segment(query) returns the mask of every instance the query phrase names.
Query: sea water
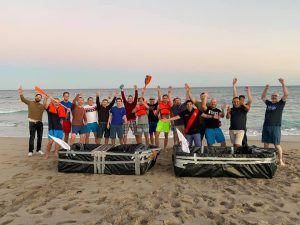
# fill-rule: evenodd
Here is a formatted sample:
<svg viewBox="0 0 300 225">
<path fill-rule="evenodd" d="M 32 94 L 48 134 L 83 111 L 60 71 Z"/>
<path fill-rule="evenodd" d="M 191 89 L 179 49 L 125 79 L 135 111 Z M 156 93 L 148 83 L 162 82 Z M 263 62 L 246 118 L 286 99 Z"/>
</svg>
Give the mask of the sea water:
<svg viewBox="0 0 300 225">
<path fill-rule="evenodd" d="M 17 90 L 0 90 L 0 137 L 29 137 L 27 114 L 28 116 L 27 106 L 21 102 Z M 300 86 L 290 86 L 289 89 L 289 96 L 283 113 L 282 128 L 282 135 L 300 135 L 300 115 L 299 117 L 300 107 L 299 101 L 300 93 Z M 253 96 L 253 102 L 252 107 L 248 114 L 247 125 L 247 132 L 248 136 L 258 137 L 261 135 L 265 111 L 265 105 L 260 98 L 264 87 L 251 87 Z M 220 108 L 222 104 L 227 104 L 231 105 L 232 97 L 232 87 L 198 87 L 196 88 L 192 88 L 192 92 L 195 98 L 199 100 L 200 93 L 205 90 L 209 92 L 209 100 L 213 97 L 218 99 L 218 107 Z M 107 98 L 110 92 L 116 92 L 112 89 L 103 89 L 99 90 L 95 89 L 87 89 L 67 90 L 44 90 L 54 97 L 61 98 L 64 91 L 70 91 L 70 100 L 72 101 L 76 93 L 81 93 L 86 101 L 88 97 L 92 97 L 96 98 L 96 91 L 100 91 L 101 93 L 100 99 Z M 173 97 L 180 97 L 184 101 L 186 97 L 184 88 L 174 88 L 173 93 L 174 91 Z M 221 127 L 225 135 L 228 136 L 228 132 L 230 121 L 224 118 Z M 157 90 L 154 88 L 148 88 L 145 95 L 147 99 L 151 96 L 157 97 Z M 27 98 L 33 100 L 35 94 L 34 90 L 25 90 L 23 95 Z M 47 113 L 44 113 L 43 119 L 44 125 L 44 136 L 47 136 L 47 132 L 48 128 L 47 123 Z M 271 87 L 268 94 L 269 99 L 271 93 L 276 90 L 282 95 L 282 88 L 278 86 L 279 87 Z M 238 94 L 247 95 L 243 87 L 238 87 Z M 125 89 L 125 95 L 134 94 L 133 89 Z M 162 89 L 162 94 L 167 93 L 167 89 Z M 132 136 L 131 132 L 128 136 Z"/>
</svg>

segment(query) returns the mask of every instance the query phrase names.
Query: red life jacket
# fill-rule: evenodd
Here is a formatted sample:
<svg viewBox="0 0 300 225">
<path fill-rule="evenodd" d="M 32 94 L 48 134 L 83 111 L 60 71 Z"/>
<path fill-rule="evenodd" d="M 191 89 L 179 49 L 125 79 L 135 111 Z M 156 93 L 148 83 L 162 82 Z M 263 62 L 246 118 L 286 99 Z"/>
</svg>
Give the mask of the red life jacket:
<svg viewBox="0 0 300 225">
<path fill-rule="evenodd" d="M 65 107 L 60 106 L 59 105 L 57 109 L 56 106 L 52 103 L 50 103 L 48 108 L 48 112 L 55 114 L 59 115 L 57 116 L 61 118 L 66 118 L 67 116 L 67 114 L 64 108 Z"/>
<path fill-rule="evenodd" d="M 143 105 L 138 106 L 140 107 L 136 107 L 136 116 L 139 117 L 147 114 L 147 108 Z"/>
<path fill-rule="evenodd" d="M 166 104 L 162 101 L 161 100 L 159 104 L 160 114 L 163 115 L 170 115 L 171 113 L 171 105 L 170 101 L 166 102 L 168 103 Z"/>
</svg>

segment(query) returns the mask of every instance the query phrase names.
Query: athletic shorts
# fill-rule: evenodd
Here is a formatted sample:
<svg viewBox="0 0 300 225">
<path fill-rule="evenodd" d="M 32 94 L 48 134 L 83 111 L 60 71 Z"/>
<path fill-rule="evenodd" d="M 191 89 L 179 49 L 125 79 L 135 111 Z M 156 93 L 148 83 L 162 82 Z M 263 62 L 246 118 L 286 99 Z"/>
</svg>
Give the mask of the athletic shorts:
<svg viewBox="0 0 300 225">
<path fill-rule="evenodd" d="M 112 139 L 116 139 L 116 137 L 117 135 L 119 139 L 123 138 L 123 134 L 124 136 L 123 132 L 124 130 L 123 125 L 111 125 L 110 130 L 110 138 Z"/>
<path fill-rule="evenodd" d="M 137 135 L 148 134 L 149 132 L 149 124 L 138 124 L 137 127 Z"/>
<path fill-rule="evenodd" d="M 68 134 L 71 133 L 71 129 L 72 125 L 71 127 L 71 121 L 67 120 L 63 120 L 63 124 L 62 122 L 63 128 L 63 132 Z"/>
<path fill-rule="evenodd" d="M 83 134 L 87 133 L 86 130 L 86 126 L 72 125 L 72 134 L 77 134 L 75 135 L 80 134 L 80 135 Z"/>
<path fill-rule="evenodd" d="M 98 134 L 98 138 L 103 138 L 104 135 L 104 138 L 109 138 L 110 136 L 110 131 L 111 130 L 107 129 L 107 123 L 100 123 L 99 125 Z"/>
<path fill-rule="evenodd" d="M 159 122 L 150 122 L 149 125 L 149 133 L 155 133 L 156 132 L 157 124 Z"/>
<path fill-rule="evenodd" d="M 123 126 L 124 128 L 123 133 L 126 137 L 128 135 L 129 129 L 130 128 L 134 136 L 135 134 L 136 136 L 137 131 L 137 127 L 136 120 L 129 120 L 131 121 L 127 121 L 129 122 Z"/>
<path fill-rule="evenodd" d="M 156 132 L 160 132 L 169 133 L 171 128 L 171 123 L 169 122 L 164 122 L 160 120 L 157 125 Z"/>
<path fill-rule="evenodd" d="M 268 143 L 276 145 L 279 145 L 281 141 L 281 126 L 263 126 L 262 137 L 262 143 Z"/>
<path fill-rule="evenodd" d="M 98 123 L 96 122 L 92 123 L 90 123 L 86 124 L 86 128 L 84 129 L 86 129 L 86 133 L 94 132 L 92 133 L 98 133 L 99 127 Z"/>
<path fill-rule="evenodd" d="M 231 138 L 231 143 L 234 145 L 238 145 L 242 146 L 242 142 L 244 137 L 245 131 L 243 130 L 229 130 L 230 140 Z"/>
<path fill-rule="evenodd" d="M 53 137 L 60 138 L 58 139 L 63 139 L 64 135 L 64 134 L 63 130 L 49 130 L 48 132 L 48 136 L 49 140 L 50 138 L 49 134 L 50 135 Z"/>
<path fill-rule="evenodd" d="M 221 143 L 225 142 L 225 138 L 223 133 L 221 129 L 219 128 L 206 128 L 205 133 L 205 135 L 207 142 L 208 145 L 212 145 L 216 143 Z"/>
</svg>

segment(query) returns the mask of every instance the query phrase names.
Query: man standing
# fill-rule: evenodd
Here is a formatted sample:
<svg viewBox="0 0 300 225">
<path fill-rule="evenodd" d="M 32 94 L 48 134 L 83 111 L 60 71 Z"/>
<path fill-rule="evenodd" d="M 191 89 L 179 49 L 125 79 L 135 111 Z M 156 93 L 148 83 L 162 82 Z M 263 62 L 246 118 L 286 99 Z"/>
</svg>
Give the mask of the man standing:
<svg viewBox="0 0 300 225">
<path fill-rule="evenodd" d="M 226 118 L 230 120 L 230 124 L 229 133 L 231 141 L 231 142 L 235 148 L 242 146 L 242 143 L 244 136 L 246 128 L 246 116 L 249 110 L 250 106 L 246 105 L 241 105 L 239 97 L 234 97 L 232 101 L 233 106 L 231 109 L 228 105 L 227 111 Z"/>
<path fill-rule="evenodd" d="M 250 87 L 247 86 L 246 89 L 248 100 L 247 104 L 245 101 L 245 96 L 243 95 L 239 95 L 238 97 L 237 90 L 237 78 L 234 78 L 233 81 L 233 98 L 239 97 L 240 105 L 246 107 L 248 111 L 247 112 L 250 110 L 252 103 L 252 96 Z M 243 140 L 242 142 L 242 146 L 248 146 L 247 139 L 246 130 L 247 132 L 246 122 L 247 124 L 247 115 L 246 115 L 244 127 L 245 127 Z"/>
<path fill-rule="evenodd" d="M 197 108 L 199 110 L 203 112 L 207 109 L 207 105 L 208 93 L 206 92 L 202 92 L 200 95 L 200 100 L 202 101 L 197 101 L 193 96 L 191 92 L 190 86 L 187 84 L 185 84 L 185 87 L 188 98 L 190 99 Z M 202 144 L 203 138 L 205 135 L 206 126 L 205 125 L 205 120 L 202 116 L 200 119 L 200 126 L 201 142 Z"/>
<path fill-rule="evenodd" d="M 87 121 L 86 115 L 85 112 L 83 105 L 84 103 L 84 99 L 78 93 L 73 101 L 72 112 L 73 121 L 72 119 L 72 133 L 70 145 L 71 145 L 75 142 L 76 136 L 78 133 L 80 136 L 80 143 L 85 143 L 85 134 L 86 132 L 85 125 Z"/>
<path fill-rule="evenodd" d="M 158 95 L 158 99 L 156 103 L 155 100 L 156 99 L 152 96 L 150 97 L 148 106 L 149 106 L 148 114 L 149 124 L 149 129 L 150 141 L 153 146 L 156 143 L 155 136 L 157 125 L 157 124 L 159 120 L 158 115 L 157 117 L 156 113 L 158 106 L 159 101 L 160 103 L 161 97 L 161 90 L 159 85 L 157 88 Z"/>
<path fill-rule="evenodd" d="M 176 145 L 179 144 L 179 139 L 177 133 L 177 129 L 182 133 L 184 133 L 184 120 L 180 117 L 179 119 L 175 120 L 174 119 L 174 123 L 172 127 L 173 131 L 174 144 Z M 181 100 L 179 97 L 175 97 L 173 101 L 172 112 L 172 117 L 174 117 L 180 114 L 181 112 L 186 110 L 186 103 L 185 101 L 182 105 Z"/>
<path fill-rule="evenodd" d="M 109 117 L 107 125 L 107 129 L 110 129 L 110 136 L 112 144 L 113 144 L 117 143 L 115 141 L 117 135 L 121 144 L 123 144 L 124 136 L 123 138 L 123 133 L 124 129 L 123 126 L 125 126 L 127 122 L 126 114 L 126 110 L 123 106 L 122 108 L 122 100 L 121 98 L 117 98 L 116 101 L 116 106 L 115 106 L 111 108 Z"/>
<path fill-rule="evenodd" d="M 165 151 L 167 149 L 168 141 L 168 135 L 170 131 L 171 127 L 170 123 L 169 121 L 165 122 L 164 119 L 169 119 L 171 116 L 171 110 L 173 103 L 170 99 L 172 99 L 172 87 L 169 87 L 168 90 L 168 94 L 163 95 L 162 99 L 159 103 L 156 114 L 159 115 L 159 121 L 157 125 L 156 132 L 156 146 L 159 146 L 159 137 L 161 132 L 163 132 L 165 137 L 164 138 L 164 147 Z"/>
<path fill-rule="evenodd" d="M 98 137 L 98 129 L 99 131 L 98 119 L 97 106 L 98 105 L 94 104 L 94 99 L 91 97 L 89 97 L 88 100 L 88 105 L 85 105 L 84 108 L 86 114 L 87 122 L 86 126 L 85 143 L 88 144 L 89 144 L 90 133 L 92 132 L 94 136 L 95 142 L 96 144 L 100 144 Z"/>
<path fill-rule="evenodd" d="M 149 107 L 147 103 L 144 98 L 145 97 L 139 97 L 137 106 L 134 108 L 132 112 L 136 114 L 137 118 L 137 126 L 138 144 L 142 144 L 142 137 L 144 133 L 145 140 L 147 147 L 149 144 L 149 130 L 148 111 Z"/>
<path fill-rule="evenodd" d="M 127 144 L 127 136 L 130 128 L 133 134 L 134 136 L 135 134 L 136 141 L 138 141 L 137 128 L 136 121 L 136 117 L 135 113 L 132 112 L 134 108 L 135 108 L 137 104 L 138 94 L 137 86 L 135 84 L 134 86 L 134 90 L 135 92 L 134 99 L 132 95 L 129 95 L 127 99 L 126 100 L 125 94 L 123 89 L 121 89 L 121 94 L 124 104 L 126 110 L 127 124 L 124 125 L 124 141 L 123 139 L 124 144 Z"/>
<path fill-rule="evenodd" d="M 226 145 L 225 138 L 223 133 L 220 127 L 221 123 L 220 119 L 224 117 L 224 113 L 225 105 L 222 105 L 221 110 L 217 108 L 217 99 L 213 98 L 212 98 L 209 106 L 205 108 L 204 109 L 205 114 L 213 116 L 213 118 L 206 119 L 206 123 L 205 138 L 206 136 L 208 146 L 211 146 L 217 142 L 217 143 L 221 143 L 221 147 L 225 147 Z"/>
<path fill-rule="evenodd" d="M 44 110 L 44 106 L 45 105 L 41 104 L 42 97 L 39 93 L 35 95 L 35 100 L 33 101 L 28 100 L 24 97 L 23 92 L 22 86 L 21 85 L 18 91 L 19 91 L 20 98 L 22 102 L 26 104 L 28 107 L 28 111 L 29 129 L 30 133 L 29 146 L 29 151 L 28 156 L 30 157 L 33 155 L 34 145 L 35 134 L 37 133 L 37 147 L 36 152 L 41 155 L 45 154 L 41 151 L 42 142 L 43 130 L 43 124 L 42 119 Z"/>
<path fill-rule="evenodd" d="M 262 94 L 261 98 L 266 105 L 265 119 L 264 120 L 262 135 L 262 140 L 265 148 L 269 148 L 269 144 L 274 144 L 275 148 L 277 151 L 279 160 L 279 164 L 283 166 L 285 165 L 283 161 L 283 152 L 282 148 L 280 144 L 281 140 L 281 133 L 282 115 L 285 104 L 288 97 L 288 90 L 285 84 L 284 79 L 280 78 L 279 81 L 281 83 L 283 91 L 283 96 L 279 101 L 279 92 L 274 92 L 271 96 L 271 101 L 267 100 L 267 93 L 269 89 L 269 85 L 266 86 Z"/>
<path fill-rule="evenodd" d="M 59 139 L 63 139 L 63 135 L 62 119 L 66 118 L 67 114 L 64 108 L 60 103 L 60 102 L 58 98 L 53 99 L 49 105 L 47 102 L 47 97 L 45 97 L 44 106 L 46 110 L 48 115 L 48 136 L 49 140 L 48 139 L 47 149 L 45 157 L 45 159 L 48 159 L 50 154 L 51 149 L 54 142 L 54 141 L 49 135 L 51 135 L 51 136 Z M 55 143 L 55 157 L 58 158 L 58 157 L 60 146 L 59 144 Z"/>
<path fill-rule="evenodd" d="M 98 117 L 99 129 L 98 133 L 99 143 L 101 143 L 101 139 L 102 139 L 104 135 L 105 140 L 105 144 L 107 144 L 109 143 L 110 131 L 107 127 L 107 125 L 109 117 L 109 112 L 115 103 L 118 92 L 116 92 L 115 96 L 111 102 L 110 104 L 108 101 L 108 99 L 103 99 L 100 105 L 100 92 L 97 92 L 96 95 L 96 101 L 98 113 Z"/>
<path fill-rule="evenodd" d="M 64 92 L 63 95 L 63 99 L 60 103 L 68 109 L 65 109 L 66 113 L 67 113 L 67 117 L 63 120 L 63 125 L 62 123 L 64 134 L 64 140 L 67 144 L 69 140 L 69 135 L 71 132 L 71 114 L 72 104 L 69 100 L 69 92 Z"/>
</svg>

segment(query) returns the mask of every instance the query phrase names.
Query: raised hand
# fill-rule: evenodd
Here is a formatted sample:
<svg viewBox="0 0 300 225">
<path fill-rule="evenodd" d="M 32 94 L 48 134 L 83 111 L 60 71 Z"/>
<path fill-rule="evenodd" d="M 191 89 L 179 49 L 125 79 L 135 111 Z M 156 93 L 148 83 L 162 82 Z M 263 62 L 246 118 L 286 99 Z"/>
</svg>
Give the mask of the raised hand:
<svg viewBox="0 0 300 225">
<path fill-rule="evenodd" d="M 100 91 L 97 91 L 96 94 L 97 97 L 101 96 L 100 95 Z"/>
<path fill-rule="evenodd" d="M 188 91 L 190 90 L 190 87 L 188 83 L 185 83 L 185 90 Z"/>
<path fill-rule="evenodd" d="M 223 112 L 226 107 L 226 104 L 223 104 L 221 107 L 221 109 Z"/>
<path fill-rule="evenodd" d="M 118 90 L 115 91 L 115 96 L 118 96 L 119 94 Z"/>
<path fill-rule="evenodd" d="M 20 86 L 18 90 L 19 94 L 19 95 L 23 95 L 23 89 L 21 85 Z"/>
<path fill-rule="evenodd" d="M 280 78 L 278 79 L 281 84 L 284 85 L 285 85 L 285 80 L 282 78 Z"/>
<path fill-rule="evenodd" d="M 268 83 L 265 87 L 265 89 L 269 89 L 270 87 Z"/>
<path fill-rule="evenodd" d="M 168 89 L 168 93 L 171 93 L 173 89 L 172 90 L 172 86 L 169 86 Z"/>
<path fill-rule="evenodd" d="M 234 78 L 233 81 L 233 85 L 234 87 L 237 83 L 237 78 Z"/>
<path fill-rule="evenodd" d="M 134 85 L 134 90 L 137 90 L 137 85 Z"/>
</svg>

